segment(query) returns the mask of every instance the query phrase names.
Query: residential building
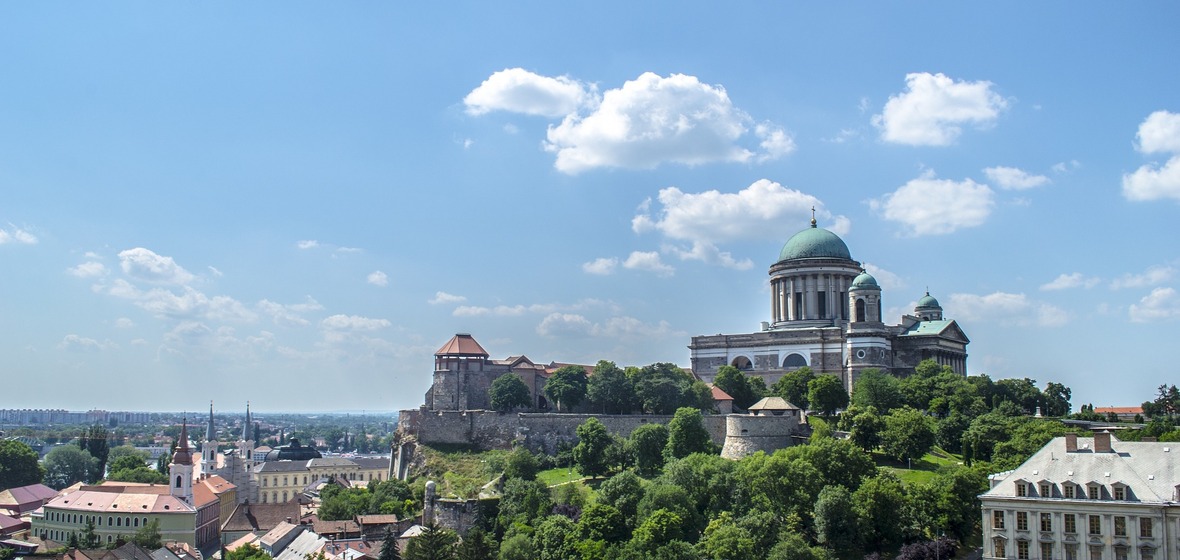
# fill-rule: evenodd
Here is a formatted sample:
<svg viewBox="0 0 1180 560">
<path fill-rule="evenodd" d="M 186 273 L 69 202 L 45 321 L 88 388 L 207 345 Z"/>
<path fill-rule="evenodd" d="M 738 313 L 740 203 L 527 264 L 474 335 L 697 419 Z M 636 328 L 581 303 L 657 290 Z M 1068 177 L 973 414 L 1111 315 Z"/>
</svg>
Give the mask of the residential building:
<svg viewBox="0 0 1180 560">
<path fill-rule="evenodd" d="M 1175 560 L 1180 557 L 1180 453 L 1176 443 L 1120 441 L 1108 432 L 1098 432 L 1090 439 L 1072 435 L 1056 438 L 1014 470 L 992 476 L 992 488 L 981 495 L 983 530 L 983 559 L 1012 558 L 1022 560 Z"/>
</svg>

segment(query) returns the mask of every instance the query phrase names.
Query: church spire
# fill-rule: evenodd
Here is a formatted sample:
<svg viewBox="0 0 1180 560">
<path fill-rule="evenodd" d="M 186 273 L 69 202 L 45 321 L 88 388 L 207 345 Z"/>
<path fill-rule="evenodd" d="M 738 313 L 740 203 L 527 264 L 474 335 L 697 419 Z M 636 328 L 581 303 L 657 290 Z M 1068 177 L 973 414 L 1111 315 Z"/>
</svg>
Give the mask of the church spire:
<svg viewBox="0 0 1180 560">
<path fill-rule="evenodd" d="M 812 228 L 816 228 L 817 226 L 817 222 L 815 216 L 815 206 L 813 205 L 811 209 L 812 217 L 811 215 L 810 226 Z"/>
<path fill-rule="evenodd" d="M 213 441 L 216 436 L 216 432 L 214 422 L 213 402 L 211 399 L 210 404 L 210 409 L 206 434 L 205 441 Z"/>
<path fill-rule="evenodd" d="M 252 436 L 253 424 L 250 409 L 249 401 L 247 401 L 245 421 L 245 425 L 244 425 L 241 439 L 244 441 L 248 441 L 252 440 Z"/>
</svg>

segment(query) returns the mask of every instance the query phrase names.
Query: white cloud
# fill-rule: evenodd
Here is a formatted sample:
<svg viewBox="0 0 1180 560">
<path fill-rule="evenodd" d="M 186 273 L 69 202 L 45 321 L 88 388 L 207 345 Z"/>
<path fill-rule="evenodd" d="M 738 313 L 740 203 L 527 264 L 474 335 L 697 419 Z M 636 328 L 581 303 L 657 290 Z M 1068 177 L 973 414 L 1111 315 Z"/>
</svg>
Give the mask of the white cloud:
<svg viewBox="0 0 1180 560">
<path fill-rule="evenodd" d="M 114 323 L 115 327 L 123 329 L 128 328 L 135 326 L 135 324 L 130 318 L 122 317 L 117 319 Z"/>
<path fill-rule="evenodd" d="M 697 260 L 708 264 L 741 270 L 747 270 L 753 266 L 753 262 L 749 259 L 735 259 L 730 252 L 721 250 L 711 243 L 703 241 L 694 241 L 689 249 L 669 244 L 665 244 L 662 249 L 677 256 L 682 260 Z"/>
<path fill-rule="evenodd" d="M 1063 273 L 1053 280 L 1040 286 L 1040 290 L 1051 291 L 1079 288 L 1091 288 L 1097 285 L 1101 280 L 1096 277 L 1088 277 L 1079 272 L 1072 273 Z"/>
<path fill-rule="evenodd" d="M 594 326 L 588 319 L 579 314 L 570 314 L 554 312 L 543 318 L 536 328 L 536 332 L 541 336 L 552 337 L 570 336 L 579 337 L 587 336 L 592 333 Z"/>
<path fill-rule="evenodd" d="M 1137 149 L 1144 154 L 1169 153 L 1174 155 L 1161 166 L 1156 162 L 1151 162 L 1142 166 L 1131 174 L 1124 174 L 1122 180 L 1123 195 L 1128 199 L 1135 201 L 1145 201 L 1169 198 L 1180 200 L 1180 114 L 1163 111 L 1155 111 L 1140 124 L 1137 136 Z"/>
<path fill-rule="evenodd" d="M 744 162 L 777 158 L 793 150 L 794 144 L 789 135 L 780 128 L 770 123 L 754 126 L 754 136 L 759 140 L 761 152 L 757 153 L 737 144 L 749 131 L 753 118 L 733 105 L 723 87 L 703 83 L 693 76 L 674 74 L 666 78 L 648 72 L 616 89 L 605 91 L 597 107 L 587 115 L 573 113 L 566 115 L 561 124 L 548 128 L 546 150 L 557 154 L 555 166 L 561 172 L 573 174 L 599 167 L 650 169 L 667 162 L 694 165 L 715 162 Z"/>
<path fill-rule="evenodd" d="M 623 263 L 624 268 L 635 270 L 643 270 L 653 272 L 661 276 L 670 276 L 674 274 L 675 268 L 662 262 L 658 252 L 647 252 L 633 251 Z"/>
<path fill-rule="evenodd" d="M 913 145 L 945 146 L 954 142 L 962 132 L 961 125 L 968 124 L 984 127 L 994 124 L 1000 112 L 1007 107 L 1007 101 L 991 90 L 993 83 L 986 81 L 956 81 L 942 74 L 912 73 L 906 76 L 907 90 L 899 95 L 891 96 L 882 113 L 873 117 L 872 123 L 880 129 L 882 139 L 888 142 Z"/>
<path fill-rule="evenodd" d="M 391 324 L 387 319 L 378 319 L 352 315 L 337 314 L 328 317 L 322 320 L 320 324 L 325 330 L 338 331 L 373 331 L 389 327 Z"/>
<path fill-rule="evenodd" d="M 1053 165 L 1051 168 L 1055 173 L 1066 173 L 1077 169 L 1081 167 L 1081 163 L 1077 160 L 1071 160 L 1067 162 L 1059 162 Z"/>
<path fill-rule="evenodd" d="M 619 264 L 618 259 L 613 257 L 607 258 L 603 256 L 592 261 L 581 264 L 583 271 L 589 274 L 600 275 L 609 275 L 613 273 Z"/>
<path fill-rule="evenodd" d="M 866 271 L 876 279 L 883 290 L 888 291 L 896 290 L 907 286 L 901 277 L 894 273 L 879 267 L 873 264 L 867 262 L 863 265 Z"/>
<path fill-rule="evenodd" d="M 319 242 L 315 240 L 302 240 L 297 242 L 296 247 L 302 250 L 306 250 L 315 248 L 319 246 Z"/>
<path fill-rule="evenodd" d="M 1018 168 L 999 166 L 983 169 L 989 180 L 993 182 L 1003 189 L 1010 190 L 1021 190 L 1028 189 L 1044 185 L 1049 183 L 1050 179 L 1043 175 L 1034 175 Z"/>
<path fill-rule="evenodd" d="M 118 345 L 108 340 L 101 342 L 91 338 L 84 337 L 74 334 L 69 334 L 64 337 L 57 347 L 63 350 L 89 352 L 96 352 L 109 349 L 118 349 Z"/>
<path fill-rule="evenodd" d="M 216 296 L 210 297 L 188 286 L 183 286 L 180 293 L 175 293 L 167 289 L 157 287 L 144 291 L 122 279 L 116 279 L 106 290 L 109 295 L 129 300 L 141 308 L 157 316 L 183 319 L 197 317 L 215 320 L 229 320 L 243 322 L 252 322 L 257 320 L 257 315 L 235 299 L 225 296 Z"/>
<path fill-rule="evenodd" d="M 281 304 L 265 299 L 258 302 L 257 307 L 261 313 L 270 317 L 275 324 L 282 324 L 290 326 L 305 326 L 311 323 L 302 315 L 305 313 L 322 310 L 323 306 L 314 299 L 308 295 L 305 302 L 296 304 Z"/>
<path fill-rule="evenodd" d="M 1145 322 L 1180 318 L 1180 296 L 1175 289 L 1168 287 L 1157 287 L 1141 299 L 1138 304 L 1132 304 L 1129 308 L 1130 319 L 1135 322 Z"/>
<path fill-rule="evenodd" d="M 549 117 L 562 117 L 576 111 L 581 107 L 595 101 L 591 88 L 566 76 L 552 77 L 542 76 L 520 68 L 511 68 L 496 72 L 464 98 L 467 113 L 475 116 L 498 110 Z"/>
<path fill-rule="evenodd" d="M 952 294 L 946 307 L 947 316 L 966 321 L 993 322 L 1003 325 L 1055 327 L 1064 325 L 1070 317 L 1065 310 L 1047 303 L 1031 300 L 1023 294 L 996 292 L 988 295 L 962 294 Z"/>
<path fill-rule="evenodd" d="M 507 306 L 507 304 L 493 307 L 473 306 L 460 306 L 455 308 L 451 315 L 458 317 L 469 316 L 484 316 L 488 315 L 497 316 L 519 316 L 524 314 L 530 309 L 523 305 Z"/>
<path fill-rule="evenodd" d="M 370 284 L 381 287 L 387 286 L 388 282 L 388 276 L 383 272 L 378 270 L 371 273 L 367 276 L 367 282 Z"/>
<path fill-rule="evenodd" d="M 875 210 L 880 211 L 885 219 L 904 224 L 914 236 L 949 234 L 959 229 L 978 226 L 984 223 L 989 216 L 994 205 L 993 192 L 988 186 L 966 179 L 960 182 L 936 178 L 932 172 L 927 171 L 919 177 L 908 182 L 897 190 L 877 200 L 870 201 L 870 206 Z"/>
<path fill-rule="evenodd" d="M 1160 284 L 1173 278 L 1176 270 L 1170 266 L 1152 266 L 1142 273 L 1136 274 L 1126 274 L 1112 281 L 1111 285 L 1111 289 L 1141 288 Z"/>
<path fill-rule="evenodd" d="M 35 244 L 39 241 L 36 236 L 14 225 L 10 224 L 10 229 L 6 229 L 0 228 L 0 245 L 9 243 L 28 244 Z"/>
<path fill-rule="evenodd" d="M 435 305 L 441 304 L 462 303 L 468 299 L 464 296 L 450 294 L 439 290 L 432 299 L 428 300 L 428 303 Z"/>
<path fill-rule="evenodd" d="M 118 254 L 123 272 L 130 277 L 139 280 L 157 284 L 167 284 L 184 285 L 189 283 L 195 278 L 192 274 L 179 265 L 170 257 L 159 255 L 148 249 L 140 247 L 122 251 Z"/>
<path fill-rule="evenodd" d="M 83 263 L 71 268 L 67 269 L 68 274 L 81 278 L 87 278 L 105 276 L 109 271 L 104 264 L 99 262 L 91 261 Z"/>
<path fill-rule="evenodd" d="M 1180 153 L 1180 113 L 1173 113 L 1163 110 L 1152 113 L 1141 123 L 1137 133 L 1138 144 L 1136 148 L 1144 154 L 1161 153 L 1169 153 L 1173 154 Z"/>
<path fill-rule="evenodd" d="M 220 277 L 224 276 L 223 272 L 213 266 L 208 266 L 207 268 L 214 277 Z"/>
</svg>

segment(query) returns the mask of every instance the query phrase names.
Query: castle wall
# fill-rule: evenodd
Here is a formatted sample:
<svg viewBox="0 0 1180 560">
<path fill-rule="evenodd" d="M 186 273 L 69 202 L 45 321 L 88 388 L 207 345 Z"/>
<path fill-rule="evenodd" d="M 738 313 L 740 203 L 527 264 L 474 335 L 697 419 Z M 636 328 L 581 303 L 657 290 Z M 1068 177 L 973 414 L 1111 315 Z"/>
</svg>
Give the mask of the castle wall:
<svg viewBox="0 0 1180 560">
<path fill-rule="evenodd" d="M 596 418 L 604 424 L 610 433 L 626 438 L 639 426 L 650 423 L 665 424 L 673 418 L 667 415 L 620 415 L 533 413 L 503 413 L 481 410 L 459 411 L 441 411 L 411 410 L 399 412 L 399 431 L 404 434 L 415 434 L 422 443 L 473 445 L 485 449 L 510 449 L 517 440 L 531 450 L 555 453 L 560 442 L 572 443 L 577 441 L 576 428 L 591 417 Z M 705 427 L 715 444 L 721 445 L 725 439 L 725 416 L 706 414 L 703 418 Z"/>
<path fill-rule="evenodd" d="M 771 453 L 778 449 L 789 447 L 792 443 L 792 436 L 799 428 L 798 418 L 792 415 L 774 416 L 776 415 L 761 416 L 732 414 L 725 417 L 726 423 L 726 435 L 722 449 L 721 456 L 728 459 L 739 459 L 759 451 Z"/>
</svg>

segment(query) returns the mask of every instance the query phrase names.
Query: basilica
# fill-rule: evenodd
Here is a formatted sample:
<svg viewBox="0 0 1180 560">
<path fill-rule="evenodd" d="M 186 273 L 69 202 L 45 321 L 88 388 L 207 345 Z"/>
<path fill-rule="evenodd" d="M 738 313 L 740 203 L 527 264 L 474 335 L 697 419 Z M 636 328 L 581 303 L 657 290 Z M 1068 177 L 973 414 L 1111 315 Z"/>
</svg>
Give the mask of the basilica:
<svg viewBox="0 0 1180 560">
<path fill-rule="evenodd" d="M 837 234 L 817 226 L 813 216 L 810 227 L 792 236 L 784 245 L 776 262 L 770 268 L 770 321 L 762 322 L 759 332 L 694 336 L 689 347 L 693 373 L 710 383 L 720 367 L 730 365 L 763 379 L 768 386 L 787 372 L 807 365 L 818 374 L 837 374 L 850 392 L 860 371 L 875 368 L 905 377 L 921 360 L 932 359 L 962 375 L 967 375 L 967 337 L 955 321 L 944 317 L 940 303 L 927 292 L 917 302 L 913 315 L 903 315 L 897 325 L 886 324 L 882 318 L 882 289 L 874 277 L 866 272 Z"/>
</svg>

